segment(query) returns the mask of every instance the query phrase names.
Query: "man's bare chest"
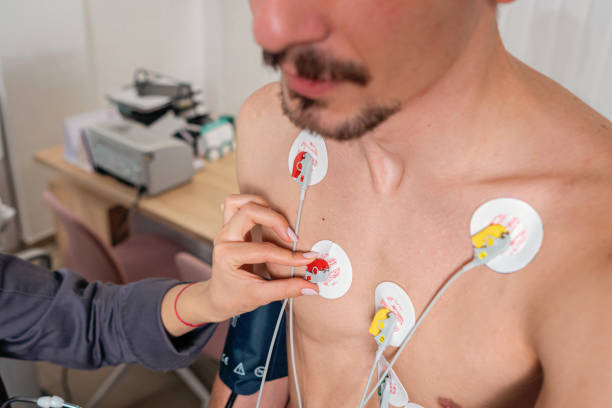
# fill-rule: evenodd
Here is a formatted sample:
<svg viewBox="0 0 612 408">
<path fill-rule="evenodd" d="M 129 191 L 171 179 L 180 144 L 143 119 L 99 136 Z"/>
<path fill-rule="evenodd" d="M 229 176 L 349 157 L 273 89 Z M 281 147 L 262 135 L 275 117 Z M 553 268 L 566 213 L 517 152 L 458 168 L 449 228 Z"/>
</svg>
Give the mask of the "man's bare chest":
<svg viewBox="0 0 612 408">
<path fill-rule="evenodd" d="M 353 275 L 350 290 L 339 299 L 303 298 L 295 301 L 297 342 L 302 351 L 302 364 L 305 380 L 324 392 L 324 386 L 311 376 L 345 379 L 337 387 L 351 394 L 364 383 L 375 352 L 375 345 L 367 329 L 375 310 L 374 291 L 381 282 L 395 282 L 408 294 L 418 316 L 438 289 L 454 272 L 471 259 L 472 249 L 469 232 L 469 219 L 472 209 L 459 201 L 454 205 L 401 198 L 378 200 L 366 196 L 359 199 L 350 192 L 322 188 L 309 191 L 301 221 L 299 249 L 308 250 L 319 240 L 331 240 L 342 248 L 350 261 Z M 479 267 L 461 278 L 447 293 L 416 334 L 398 362 L 396 371 L 412 400 L 429 407 L 439 397 L 449 397 L 468 406 L 488 404 L 500 400 L 500 392 L 523 386 L 534 374 L 535 360 L 526 344 L 516 280 Z M 295 198 L 280 196 L 271 200 L 294 225 L 297 208 L 297 193 Z M 325 374 L 317 373 L 318 362 L 325 361 L 322 356 L 333 363 L 326 366 Z M 283 273 L 281 266 L 269 265 L 270 272 Z M 278 242 L 269 231 L 264 231 L 264 239 Z M 347 370 L 356 374 L 348 379 L 344 374 Z M 385 354 L 390 358 L 396 350 L 391 349 Z"/>
</svg>

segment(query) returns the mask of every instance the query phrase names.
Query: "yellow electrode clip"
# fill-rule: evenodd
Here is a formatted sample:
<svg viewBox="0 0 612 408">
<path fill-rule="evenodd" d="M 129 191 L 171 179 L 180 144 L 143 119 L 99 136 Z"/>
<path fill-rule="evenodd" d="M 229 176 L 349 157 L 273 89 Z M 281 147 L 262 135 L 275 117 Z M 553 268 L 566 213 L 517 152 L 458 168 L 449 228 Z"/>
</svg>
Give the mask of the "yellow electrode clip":
<svg viewBox="0 0 612 408">
<path fill-rule="evenodd" d="M 380 308 L 376 313 L 373 319 L 368 332 L 374 336 L 377 336 L 380 332 L 385 326 L 384 319 L 385 321 L 388 317 L 389 312 L 390 314 L 390 310 L 386 308 Z"/>
<path fill-rule="evenodd" d="M 507 248 L 509 243 L 509 235 L 507 230 L 504 226 L 497 224 L 492 224 L 472 236 L 472 241 L 475 248 L 475 255 L 480 261 L 484 261 L 488 256 L 493 254 L 497 256 Z"/>
<path fill-rule="evenodd" d="M 369 329 L 369 333 L 373 335 L 379 349 L 381 353 L 388 345 L 395 329 L 395 325 L 397 324 L 397 316 L 387 308 L 381 308 L 376 312 Z"/>
<path fill-rule="evenodd" d="M 487 246 L 492 246 L 496 238 L 501 238 L 503 234 L 507 232 L 506 228 L 504 226 L 497 224 L 493 224 L 484 229 L 477 233 L 472 237 L 472 242 L 476 248 L 481 248 L 486 245 Z"/>
</svg>

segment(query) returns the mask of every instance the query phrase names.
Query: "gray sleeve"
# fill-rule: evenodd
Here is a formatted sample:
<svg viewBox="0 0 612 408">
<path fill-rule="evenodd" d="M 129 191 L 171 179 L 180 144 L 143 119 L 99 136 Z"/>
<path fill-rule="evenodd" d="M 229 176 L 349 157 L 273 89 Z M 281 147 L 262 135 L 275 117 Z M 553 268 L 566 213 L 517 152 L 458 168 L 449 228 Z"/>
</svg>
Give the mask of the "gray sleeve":
<svg viewBox="0 0 612 408">
<path fill-rule="evenodd" d="M 69 270 L 48 271 L 9 255 L 0 254 L 0 356 L 31 360 L 44 360 L 74 368 L 92 368 L 123 363 L 138 363 L 156 370 L 168 370 L 186 366 L 193 362 L 216 328 L 216 324 L 210 324 L 177 338 L 172 338 L 166 333 L 161 320 L 161 302 L 165 293 L 179 282 L 166 279 L 149 279 L 126 285 L 114 285 L 87 281 Z"/>
</svg>

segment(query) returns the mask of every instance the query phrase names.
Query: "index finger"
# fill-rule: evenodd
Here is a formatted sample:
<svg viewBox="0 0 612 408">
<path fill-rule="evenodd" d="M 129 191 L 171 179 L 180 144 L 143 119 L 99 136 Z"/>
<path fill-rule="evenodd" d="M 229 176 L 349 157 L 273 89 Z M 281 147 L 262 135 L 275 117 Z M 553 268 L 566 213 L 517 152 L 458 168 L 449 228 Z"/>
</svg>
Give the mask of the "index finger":
<svg viewBox="0 0 612 408">
<path fill-rule="evenodd" d="M 248 202 L 242 206 L 228 222 L 217 236 L 214 242 L 243 241 L 247 233 L 256 225 L 261 225 L 271 229 L 282 239 L 288 242 L 295 242 L 297 238 L 294 233 L 285 217 L 270 208 L 256 204 L 252 202 Z"/>
<path fill-rule="evenodd" d="M 248 194 L 233 194 L 228 196 L 227 196 L 223 205 L 223 225 L 227 224 L 234 215 L 239 211 L 241 207 L 248 203 L 255 203 L 260 205 L 264 207 L 269 207 L 269 204 L 261 197 L 256 195 Z"/>
</svg>

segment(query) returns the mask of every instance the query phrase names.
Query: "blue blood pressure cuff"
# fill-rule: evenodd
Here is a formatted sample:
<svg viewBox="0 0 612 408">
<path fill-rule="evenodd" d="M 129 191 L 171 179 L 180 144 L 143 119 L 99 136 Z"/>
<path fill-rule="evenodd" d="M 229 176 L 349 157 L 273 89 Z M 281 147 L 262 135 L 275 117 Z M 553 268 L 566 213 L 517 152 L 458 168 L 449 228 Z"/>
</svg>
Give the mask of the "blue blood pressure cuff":
<svg viewBox="0 0 612 408">
<path fill-rule="evenodd" d="M 275 325 L 283 302 L 277 301 L 261 307 L 251 312 L 237 316 L 231 319 L 223 354 L 221 358 L 219 377 L 234 393 L 241 395 L 251 395 L 259 390 L 269 346 L 273 335 Z M 269 381 L 288 376 L 288 369 L 286 347 L 285 318 L 283 317 L 276 340 L 266 379 Z"/>
</svg>

